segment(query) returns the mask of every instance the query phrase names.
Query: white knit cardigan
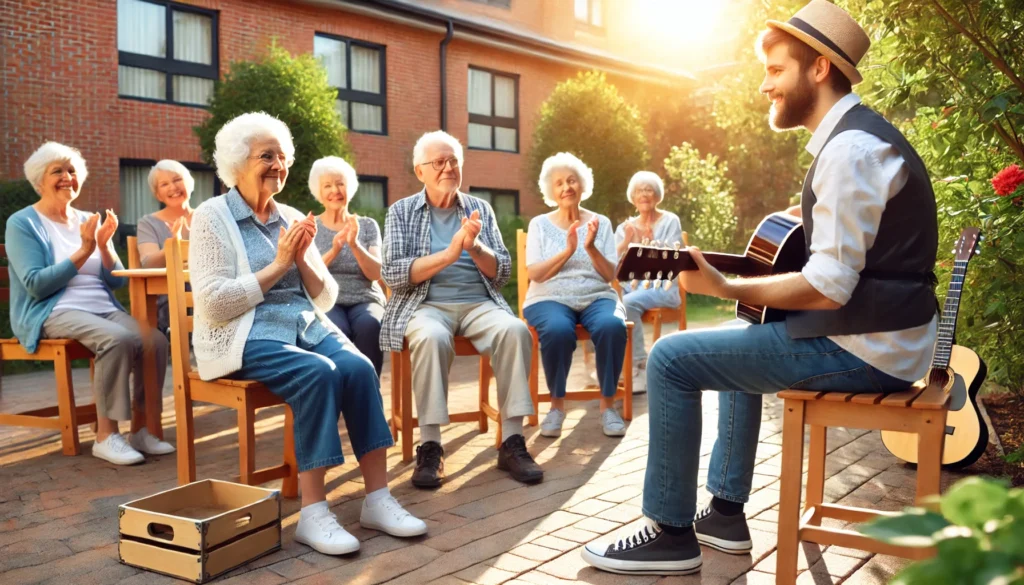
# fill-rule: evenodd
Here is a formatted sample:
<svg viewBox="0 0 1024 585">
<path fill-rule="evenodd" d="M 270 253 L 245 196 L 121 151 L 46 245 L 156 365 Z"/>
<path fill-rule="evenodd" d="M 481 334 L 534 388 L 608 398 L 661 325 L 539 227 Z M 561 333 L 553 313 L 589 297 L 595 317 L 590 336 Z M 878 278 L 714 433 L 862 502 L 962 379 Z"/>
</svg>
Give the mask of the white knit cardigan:
<svg viewBox="0 0 1024 585">
<path fill-rule="evenodd" d="M 195 210 L 191 223 L 189 260 L 190 278 L 195 301 L 193 343 L 200 377 L 206 381 L 226 376 L 241 369 L 243 350 L 254 319 L 255 307 L 265 299 L 260 285 L 250 267 L 238 226 L 229 209 L 224 197 L 217 197 L 206 201 Z M 333 332 L 339 331 L 324 314 L 334 306 L 338 292 L 338 285 L 327 269 L 315 245 L 310 245 L 305 254 L 305 260 L 324 281 L 323 291 L 315 298 L 309 297 L 318 319 Z M 288 223 L 303 220 L 303 214 L 294 208 L 274 202 L 281 217 Z"/>
</svg>

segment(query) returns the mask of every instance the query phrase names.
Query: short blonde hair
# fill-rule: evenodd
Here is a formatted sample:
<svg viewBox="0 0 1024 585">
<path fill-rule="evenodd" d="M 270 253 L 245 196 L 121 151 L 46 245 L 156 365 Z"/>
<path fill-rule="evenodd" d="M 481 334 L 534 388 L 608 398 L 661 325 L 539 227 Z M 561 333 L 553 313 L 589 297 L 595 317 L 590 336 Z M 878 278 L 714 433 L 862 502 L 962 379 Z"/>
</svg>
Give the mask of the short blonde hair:
<svg viewBox="0 0 1024 585">
<path fill-rule="evenodd" d="M 215 150 L 213 156 L 218 176 L 224 185 L 230 189 L 237 185 L 237 173 L 243 166 L 249 154 L 251 143 L 258 138 L 272 137 L 278 141 L 286 158 L 286 165 L 290 167 L 294 160 L 295 149 L 290 130 L 280 119 L 263 112 L 252 112 L 237 116 L 226 123 L 217 133 L 215 139 Z"/>
<path fill-rule="evenodd" d="M 463 154 L 463 148 L 460 142 L 453 136 L 443 131 L 438 130 L 423 134 L 416 142 L 413 151 L 413 162 L 414 166 L 422 164 L 430 161 L 425 160 L 427 147 L 438 143 L 448 145 L 453 151 L 456 158 L 459 162 L 461 166 L 464 161 Z"/>
<path fill-rule="evenodd" d="M 335 156 L 328 156 L 319 159 L 313 163 L 309 173 L 308 185 L 312 194 L 317 201 L 323 204 L 320 192 L 320 179 L 325 175 L 340 175 L 344 178 L 347 194 L 347 202 L 351 202 L 359 186 L 358 176 L 354 168 L 342 158 Z"/>
<path fill-rule="evenodd" d="M 56 162 L 70 162 L 75 169 L 79 187 L 83 184 L 87 177 L 88 173 L 85 161 L 78 150 L 60 143 L 51 141 L 43 144 L 26 160 L 23 167 L 26 178 L 30 183 L 37 193 L 41 195 L 40 189 L 47 167 Z"/>
<path fill-rule="evenodd" d="M 633 204 L 633 194 L 636 189 L 642 185 L 647 185 L 653 188 L 657 196 L 657 203 L 662 202 L 664 197 L 664 184 L 660 176 L 653 172 L 649 171 L 639 171 L 632 176 L 628 185 L 626 194 L 628 202 Z"/>
<path fill-rule="evenodd" d="M 588 199 L 592 194 L 594 183 L 593 170 L 576 156 L 567 152 L 561 152 L 547 158 L 543 163 L 538 182 L 545 204 L 555 208 L 557 204 L 551 196 L 551 175 L 558 170 L 569 170 L 575 174 L 581 185 L 580 201 Z"/>
<path fill-rule="evenodd" d="M 148 176 L 148 184 L 154 196 L 157 196 L 157 174 L 161 171 L 175 173 L 182 177 L 187 195 L 189 196 L 193 193 L 195 182 L 188 169 L 178 161 L 168 159 L 164 159 L 157 162 L 151 169 Z"/>
</svg>

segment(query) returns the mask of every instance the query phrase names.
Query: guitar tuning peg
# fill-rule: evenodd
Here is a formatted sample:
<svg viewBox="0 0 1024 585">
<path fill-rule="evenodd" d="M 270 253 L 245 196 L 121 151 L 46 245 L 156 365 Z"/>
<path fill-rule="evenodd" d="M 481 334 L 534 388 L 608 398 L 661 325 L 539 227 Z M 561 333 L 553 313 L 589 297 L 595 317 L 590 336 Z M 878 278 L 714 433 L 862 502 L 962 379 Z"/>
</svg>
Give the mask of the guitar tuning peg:
<svg viewBox="0 0 1024 585">
<path fill-rule="evenodd" d="M 656 279 L 661 281 L 663 273 L 662 271 L 658 271 L 656 275 Z"/>
<path fill-rule="evenodd" d="M 648 238 L 644 237 L 641 242 L 643 246 L 647 246 L 650 245 L 650 241 Z"/>
<path fill-rule="evenodd" d="M 680 243 L 679 241 L 675 241 L 673 244 L 673 246 L 674 250 L 678 252 L 680 249 Z"/>
<path fill-rule="evenodd" d="M 643 280 L 641 284 L 642 288 L 646 290 L 650 288 L 651 282 L 648 280 Z"/>
<path fill-rule="evenodd" d="M 628 280 L 633 281 L 631 280 L 635 280 L 635 273 L 633 272 L 629 272 L 628 275 Z"/>
<path fill-rule="evenodd" d="M 662 286 L 663 290 L 668 291 L 671 287 L 672 283 L 672 279 L 668 279 L 664 281 L 663 280 Z"/>
<path fill-rule="evenodd" d="M 669 271 L 666 277 L 666 278 L 668 281 L 672 281 L 673 279 L 674 273 L 673 271 Z"/>
<path fill-rule="evenodd" d="M 632 290 L 637 290 L 639 284 L 638 280 L 634 279 L 632 279 L 629 284 Z"/>
</svg>

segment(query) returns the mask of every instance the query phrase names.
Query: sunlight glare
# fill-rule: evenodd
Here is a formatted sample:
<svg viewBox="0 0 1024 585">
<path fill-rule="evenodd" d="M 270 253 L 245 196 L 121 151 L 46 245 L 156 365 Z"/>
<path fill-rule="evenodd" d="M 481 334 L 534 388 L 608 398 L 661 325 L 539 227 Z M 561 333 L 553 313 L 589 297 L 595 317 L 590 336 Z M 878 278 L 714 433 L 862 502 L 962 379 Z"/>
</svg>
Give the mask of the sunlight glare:
<svg viewBox="0 0 1024 585">
<path fill-rule="evenodd" d="M 712 39 L 712 35 L 716 34 L 729 2 L 722 0 L 635 0 L 635 13 L 637 20 L 638 32 L 649 31 L 651 35 L 668 42 L 670 46 L 677 48 L 685 46 L 693 48 Z"/>
</svg>

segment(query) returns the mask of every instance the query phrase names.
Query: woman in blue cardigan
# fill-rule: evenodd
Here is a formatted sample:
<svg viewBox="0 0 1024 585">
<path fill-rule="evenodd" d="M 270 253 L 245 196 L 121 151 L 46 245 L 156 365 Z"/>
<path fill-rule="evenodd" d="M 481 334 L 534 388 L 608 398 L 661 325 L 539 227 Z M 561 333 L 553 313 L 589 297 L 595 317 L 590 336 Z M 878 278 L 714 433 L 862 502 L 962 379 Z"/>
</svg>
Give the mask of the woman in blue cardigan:
<svg viewBox="0 0 1024 585">
<path fill-rule="evenodd" d="M 97 435 L 91 454 L 115 464 L 128 465 L 144 461 L 142 453 L 163 454 L 175 451 L 171 445 L 156 438 L 146 431 L 142 367 L 144 344 L 156 353 L 158 386 L 162 388 L 166 371 L 168 342 L 155 328 L 145 341 L 136 322 L 116 300 L 111 290 L 125 285 L 124 279 L 113 276 L 111 271 L 123 268 L 111 241 L 119 221 L 110 209 L 102 223 L 98 214 L 85 213 L 72 207 L 88 172 L 78 150 L 50 141 L 35 151 L 24 164 L 26 177 L 40 196 L 40 201 L 13 214 L 7 221 L 5 234 L 10 274 L 10 319 L 13 332 L 27 351 L 34 352 L 41 338 L 71 338 L 88 348 L 95 355 L 95 377 L 92 384 L 97 412 Z M 119 433 L 118 421 L 131 420 L 131 434 L 126 438 Z"/>
</svg>

